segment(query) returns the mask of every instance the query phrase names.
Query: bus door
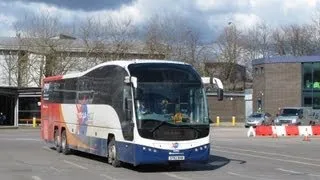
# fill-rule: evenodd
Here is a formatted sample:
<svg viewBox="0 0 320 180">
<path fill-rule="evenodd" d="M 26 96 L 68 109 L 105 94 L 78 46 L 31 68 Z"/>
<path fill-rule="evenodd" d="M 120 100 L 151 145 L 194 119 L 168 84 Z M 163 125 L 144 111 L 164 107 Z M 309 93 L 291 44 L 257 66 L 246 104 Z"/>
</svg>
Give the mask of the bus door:
<svg viewBox="0 0 320 180">
<path fill-rule="evenodd" d="M 48 108 L 49 108 L 47 103 L 49 99 L 49 83 L 45 83 L 43 87 L 42 98 L 41 98 L 42 100 L 40 106 L 41 104 L 41 138 L 45 140 L 49 140 L 49 115 Z"/>
<path fill-rule="evenodd" d="M 133 99 L 131 93 L 131 87 L 127 85 L 124 88 L 123 97 L 124 95 L 124 110 L 125 114 L 124 118 L 122 122 L 122 127 L 124 136 L 126 140 L 128 140 L 132 141 L 133 139 L 134 126 L 133 117 Z"/>
</svg>

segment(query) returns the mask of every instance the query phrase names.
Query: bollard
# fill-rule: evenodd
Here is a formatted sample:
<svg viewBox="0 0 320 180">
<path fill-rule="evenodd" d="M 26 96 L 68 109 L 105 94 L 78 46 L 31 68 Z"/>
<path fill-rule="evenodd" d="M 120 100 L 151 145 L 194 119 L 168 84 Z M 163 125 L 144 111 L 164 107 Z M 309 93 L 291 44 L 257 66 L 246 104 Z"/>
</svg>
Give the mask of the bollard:
<svg viewBox="0 0 320 180">
<path fill-rule="evenodd" d="M 232 115 L 232 125 L 235 126 L 235 120 L 236 120 L 234 115 L 233 117 Z"/>
<path fill-rule="evenodd" d="M 219 126 L 220 122 L 220 118 L 221 117 L 217 116 L 216 121 L 216 125 Z"/>
<path fill-rule="evenodd" d="M 33 117 L 33 126 L 35 129 L 36 125 L 36 119 L 37 118 Z"/>
</svg>

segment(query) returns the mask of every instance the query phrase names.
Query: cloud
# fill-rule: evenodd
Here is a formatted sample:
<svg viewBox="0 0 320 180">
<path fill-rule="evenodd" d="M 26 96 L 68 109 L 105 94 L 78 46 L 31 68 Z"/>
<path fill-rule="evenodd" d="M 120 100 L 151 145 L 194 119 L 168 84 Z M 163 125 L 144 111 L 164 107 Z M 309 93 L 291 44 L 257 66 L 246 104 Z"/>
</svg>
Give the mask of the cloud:
<svg viewBox="0 0 320 180">
<path fill-rule="evenodd" d="M 106 9 L 116 9 L 120 8 L 123 4 L 129 4 L 133 1 L 131 0 L 10 0 L 13 1 L 17 1 L 23 3 L 43 3 L 61 8 L 63 8 L 73 10 L 93 11 L 101 10 Z"/>
<path fill-rule="evenodd" d="M 0 0 L 0 13 L 11 18 L 8 22 L 21 19 L 27 13 L 34 13 L 49 12 L 53 15 L 58 16 L 63 23 L 68 24 L 78 23 L 88 17 L 98 17 L 103 21 L 107 15 L 121 19 L 125 19 L 129 17 L 133 20 L 133 23 L 142 28 L 149 21 L 152 16 L 156 14 L 172 16 L 172 19 L 177 18 L 182 18 L 193 27 L 199 31 L 203 40 L 209 40 L 217 36 L 220 30 L 224 28 L 230 21 L 242 28 L 248 27 L 262 21 L 272 26 L 276 26 L 295 23 L 300 24 L 305 23 L 309 23 L 312 15 L 319 6 L 320 1 L 316 0 L 223 0 L 153 0 L 62 0 L 12 0 L 10 1 Z M 12 30 L 11 23 L 5 23 L 0 26 L 5 27 Z"/>
</svg>

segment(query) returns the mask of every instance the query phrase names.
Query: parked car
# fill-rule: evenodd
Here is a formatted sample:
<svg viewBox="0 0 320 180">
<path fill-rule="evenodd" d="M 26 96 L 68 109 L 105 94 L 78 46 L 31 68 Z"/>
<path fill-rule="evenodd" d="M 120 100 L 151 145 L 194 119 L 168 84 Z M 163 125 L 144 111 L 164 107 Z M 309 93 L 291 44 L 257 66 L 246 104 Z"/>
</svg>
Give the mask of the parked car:
<svg viewBox="0 0 320 180">
<path fill-rule="evenodd" d="M 246 118 L 245 127 L 247 128 L 251 126 L 256 127 L 254 126 L 262 125 L 271 124 L 272 122 L 272 115 L 270 113 L 264 112 L 256 112 L 254 113 L 253 113 L 249 116 Z"/>
<path fill-rule="evenodd" d="M 315 119 L 313 114 L 312 112 L 312 108 L 310 107 L 284 107 L 282 108 L 281 108 L 279 113 L 274 121 L 276 125 L 289 125 L 287 124 L 296 125 L 308 125 L 312 123 Z"/>
</svg>

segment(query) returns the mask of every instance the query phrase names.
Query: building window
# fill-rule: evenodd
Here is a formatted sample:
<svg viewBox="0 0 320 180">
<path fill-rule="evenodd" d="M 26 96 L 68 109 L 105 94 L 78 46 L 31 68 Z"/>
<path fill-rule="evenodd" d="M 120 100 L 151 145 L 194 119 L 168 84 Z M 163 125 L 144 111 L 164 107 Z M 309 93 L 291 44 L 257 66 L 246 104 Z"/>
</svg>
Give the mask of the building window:
<svg viewBox="0 0 320 180">
<path fill-rule="evenodd" d="M 315 109 L 320 109 L 320 63 L 304 63 L 302 64 L 303 70 L 303 93 L 302 98 L 303 102 L 303 106 L 309 107 L 313 107 Z"/>
<path fill-rule="evenodd" d="M 304 63 L 303 66 L 303 88 L 306 89 L 312 89 L 312 68 L 313 70 L 312 65 L 312 63 Z"/>
<path fill-rule="evenodd" d="M 320 90 L 320 63 L 313 63 L 313 84 L 312 88 L 315 90 Z"/>
<path fill-rule="evenodd" d="M 41 115 L 40 114 L 40 106 L 38 106 L 38 102 L 40 101 L 40 97 L 20 97 L 19 100 L 19 124 L 32 124 L 32 121 L 33 117 L 34 117 L 39 120 Z"/>
</svg>

